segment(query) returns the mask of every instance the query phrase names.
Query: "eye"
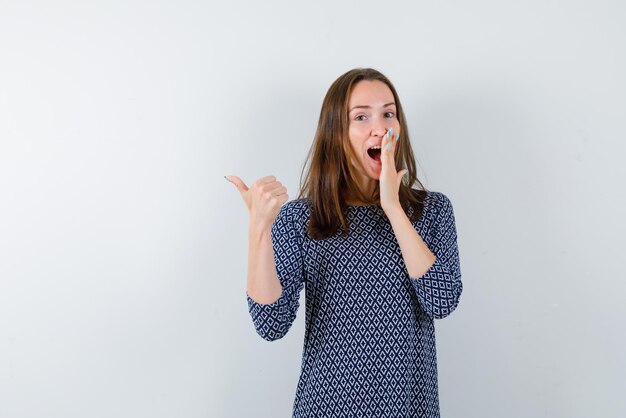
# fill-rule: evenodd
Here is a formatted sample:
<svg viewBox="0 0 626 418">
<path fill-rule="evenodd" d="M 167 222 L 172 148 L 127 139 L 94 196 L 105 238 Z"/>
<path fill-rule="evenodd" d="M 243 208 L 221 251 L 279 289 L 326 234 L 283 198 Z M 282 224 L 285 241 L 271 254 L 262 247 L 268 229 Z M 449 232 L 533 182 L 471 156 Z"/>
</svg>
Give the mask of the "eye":
<svg viewBox="0 0 626 418">
<path fill-rule="evenodd" d="M 365 118 L 365 115 L 359 115 L 355 117 L 355 120 L 360 121 L 365 120 L 360 118 Z"/>
<path fill-rule="evenodd" d="M 385 116 L 389 118 L 392 118 L 396 115 L 392 112 L 387 112 L 386 111 Z"/>
</svg>

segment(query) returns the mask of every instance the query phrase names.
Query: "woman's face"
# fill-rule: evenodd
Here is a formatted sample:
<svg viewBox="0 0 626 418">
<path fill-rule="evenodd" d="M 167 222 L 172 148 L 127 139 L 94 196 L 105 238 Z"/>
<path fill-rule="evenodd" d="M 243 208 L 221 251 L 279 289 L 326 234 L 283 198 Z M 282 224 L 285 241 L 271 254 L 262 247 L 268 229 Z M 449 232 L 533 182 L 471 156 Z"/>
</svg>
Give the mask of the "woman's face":
<svg viewBox="0 0 626 418">
<path fill-rule="evenodd" d="M 360 185 L 367 190 L 371 190 L 373 181 L 379 179 L 381 171 L 380 149 L 372 151 L 371 147 L 380 147 L 384 136 L 389 129 L 393 128 L 394 137 L 400 130 L 400 125 L 396 115 L 395 101 L 392 92 L 386 84 L 377 80 L 362 80 L 353 86 L 348 105 L 349 117 L 349 140 L 354 158 L 352 164 L 360 174 Z"/>
</svg>

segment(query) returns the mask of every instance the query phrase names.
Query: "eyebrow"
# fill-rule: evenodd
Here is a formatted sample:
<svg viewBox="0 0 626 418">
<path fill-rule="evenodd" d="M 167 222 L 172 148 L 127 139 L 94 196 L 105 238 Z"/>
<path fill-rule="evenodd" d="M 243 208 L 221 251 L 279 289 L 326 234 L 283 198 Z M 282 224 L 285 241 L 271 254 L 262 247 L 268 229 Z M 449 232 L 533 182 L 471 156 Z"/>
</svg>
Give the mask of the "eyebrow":
<svg viewBox="0 0 626 418">
<path fill-rule="evenodd" d="M 360 108 L 371 108 L 371 106 L 363 105 L 358 105 L 353 107 L 348 111 L 351 112 L 355 109 Z M 382 106 L 383 108 L 388 106 L 393 105 L 395 106 L 395 102 L 391 102 Z"/>
</svg>

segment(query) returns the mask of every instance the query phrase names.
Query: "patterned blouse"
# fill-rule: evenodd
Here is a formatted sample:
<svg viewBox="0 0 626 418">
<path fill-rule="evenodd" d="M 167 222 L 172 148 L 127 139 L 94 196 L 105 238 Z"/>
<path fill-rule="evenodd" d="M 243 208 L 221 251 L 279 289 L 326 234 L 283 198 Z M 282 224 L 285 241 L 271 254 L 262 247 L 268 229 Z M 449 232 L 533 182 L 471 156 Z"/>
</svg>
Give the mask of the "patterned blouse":
<svg viewBox="0 0 626 418">
<path fill-rule="evenodd" d="M 461 274 L 455 222 L 452 204 L 442 192 L 428 191 L 422 216 L 413 225 L 437 260 L 422 277 L 410 277 L 391 225 L 379 205 L 346 207 L 351 233 L 346 237 L 336 236 L 321 240 L 310 240 L 305 232 L 310 210 L 305 199 L 292 200 L 283 205 L 272 227 L 271 233 L 277 271 L 283 290 L 279 299 L 271 304 L 259 304 L 246 295 L 250 314 L 257 333 L 266 340 L 271 341 L 281 338 L 288 332 L 296 316 L 301 289 L 306 288 L 306 321 L 302 364 L 293 407 L 293 417 L 424 417 L 439 418 L 438 383 L 434 320 L 446 317 L 457 307 L 462 290 Z"/>
</svg>

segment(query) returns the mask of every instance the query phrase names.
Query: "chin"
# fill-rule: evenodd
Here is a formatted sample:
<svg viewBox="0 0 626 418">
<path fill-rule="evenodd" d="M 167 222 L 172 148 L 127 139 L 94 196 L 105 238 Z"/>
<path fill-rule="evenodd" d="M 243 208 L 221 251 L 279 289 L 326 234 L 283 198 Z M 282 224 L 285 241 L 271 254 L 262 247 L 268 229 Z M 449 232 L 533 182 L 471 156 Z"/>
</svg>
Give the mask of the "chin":
<svg viewBox="0 0 626 418">
<path fill-rule="evenodd" d="M 382 168 L 383 167 L 381 167 L 377 169 L 375 168 L 370 168 L 366 171 L 368 171 L 368 176 L 373 179 L 378 180 L 379 180 L 381 174 Z"/>
</svg>

